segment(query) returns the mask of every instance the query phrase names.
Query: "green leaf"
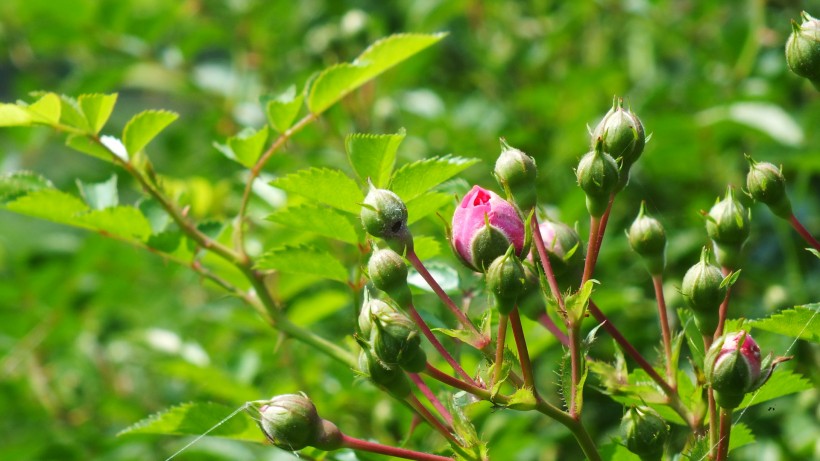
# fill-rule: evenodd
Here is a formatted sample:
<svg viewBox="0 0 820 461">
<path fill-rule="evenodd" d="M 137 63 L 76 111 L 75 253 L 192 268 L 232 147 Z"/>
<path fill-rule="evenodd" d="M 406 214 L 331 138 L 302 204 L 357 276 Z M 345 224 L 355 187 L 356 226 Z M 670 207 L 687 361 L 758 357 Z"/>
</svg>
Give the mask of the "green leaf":
<svg viewBox="0 0 820 461">
<path fill-rule="evenodd" d="M 820 251 L 817 250 L 813 248 L 806 248 L 806 250 L 812 253 L 815 257 L 820 258 Z"/>
<path fill-rule="evenodd" d="M 792 337 L 814 342 L 820 344 L 820 308 L 820 303 L 807 304 L 809 305 L 797 306 L 791 309 L 786 309 L 772 315 L 768 318 L 752 321 L 751 325 L 755 328 Z"/>
<path fill-rule="evenodd" d="M 277 179 L 271 182 L 271 185 L 316 201 L 343 211 L 359 215 L 364 197 L 356 182 L 340 171 L 323 168 L 309 168 Z"/>
<path fill-rule="evenodd" d="M 28 171 L 19 171 L 0 176 L 0 205 L 32 192 L 44 189 L 54 188 L 51 182 L 36 173 Z"/>
<path fill-rule="evenodd" d="M 595 284 L 598 283 L 596 280 L 592 279 L 586 281 L 579 291 L 572 294 L 565 298 L 565 308 L 569 316 L 579 321 L 583 318 L 587 310 L 589 304 L 589 300 Z"/>
<path fill-rule="evenodd" d="M 39 123 L 49 125 L 55 125 L 59 124 L 61 111 L 61 102 L 59 96 L 54 93 L 45 93 L 35 102 L 26 108 L 31 116 L 31 121 L 34 123 Z"/>
<path fill-rule="evenodd" d="M 169 111 L 159 110 L 148 110 L 135 115 L 126 125 L 123 131 L 122 137 L 122 141 L 125 146 L 128 153 L 132 156 L 136 155 L 140 151 L 156 136 L 171 123 L 178 118 L 178 114 Z"/>
<path fill-rule="evenodd" d="M 265 219 L 296 230 L 313 232 L 319 235 L 355 245 L 359 242 L 359 236 L 356 229 L 361 227 L 360 223 L 356 228 L 349 216 L 333 209 L 309 204 L 305 204 L 278 210 Z"/>
<path fill-rule="evenodd" d="M 0 104 L 0 127 L 19 126 L 29 126 L 32 122 L 32 116 L 26 109 L 15 104 L 2 103 L 4 104 Z"/>
<path fill-rule="evenodd" d="M 600 454 L 603 460 L 608 461 L 641 461 L 639 457 L 630 451 L 623 445 L 619 443 L 611 442 L 600 447 Z"/>
<path fill-rule="evenodd" d="M 442 157 L 434 157 L 407 164 L 395 172 L 390 188 L 407 203 L 432 188 L 453 177 L 479 161 L 478 159 L 469 159 L 447 155 Z"/>
<path fill-rule="evenodd" d="M 357 133 L 348 135 L 345 140 L 345 145 L 349 161 L 363 183 L 368 179 L 378 188 L 386 188 L 395 163 L 397 149 L 406 136 L 406 131 L 402 127 L 397 134 L 385 134 L 381 135 Z"/>
<path fill-rule="evenodd" d="M 705 355 L 705 351 L 702 336 L 695 323 L 691 310 L 684 308 L 678 308 L 677 311 L 688 346 L 695 364 L 702 368 Z"/>
<path fill-rule="evenodd" d="M 113 110 L 118 96 L 115 92 L 114 94 L 85 94 L 78 97 L 78 102 L 93 134 L 98 134 L 108 120 Z"/>
<path fill-rule="evenodd" d="M 287 310 L 288 319 L 298 326 L 305 327 L 309 327 L 319 321 L 337 312 L 344 307 L 350 304 L 351 298 L 350 294 L 339 290 L 324 290 L 317 293 L 311 293 L 297 299 Z"/>
<path fill-rule="evenodd" d="M 536 408 L 537 402 L 533 392 L 531 388 L 522 387 L 517 390 L 510 398 L 507 404 L 507 408 L 523 411 L 528 411 Z"/>
<path fill-rule="evenodd" d="M 441 251 L 441 246 L 438 240 L 430 236 L 421 236 L 417 237 L 414 237 L 414 249 L 419 259 L 424 260 L 437 256 Z"/>
<path fill-rule="evenodd" d="M 149 434 L 190 435 L 197 436 L 208 432 L 208 436 L 215 436 L 244 441 L 263 443 L 265 438 L 261 431 L 253 420 L 248 415 L 238 414 L 224 422 L 223 420 L 235 412 L 235 408 L 219 404 L 201 402 L 203 403 L 187 403 L 167 409 L 141 421 L 120 432 L 118 436 L 134 434 Z"/>
<path fill-rule="evenodd" d="M 428 192 L 406 203 L 408 211 L 408 224 L 411 224 L 438 211 L 445 206 L 453 203 L 454 198 L 451 194 L 436 192 Z"/>
<path fill-rule="evenodd" d="M 25 195 L 5 204 L 5 208 L 11 211 L 26 215 L 61 223 L 72 224 L 76 214 L 87 211 L 88 207 L 83 201 L 76 197 L 56 189 L 49 188 L 39 190 Z"/>
<path fill-rule="evenodd" d="M 105 147 L 89 138 L 88 136 L 84 135 L 72 134 L 67 137 L 66 142 L 67 146 L 77 151 L 105 161 L 112 162 L 113 159 L 111 153 Z"/>
<path fill-rule="evenodd" d="M 153 365 L 163 377 L 173 378 L 181 382 L 188 383 L 199 392 L 207 393 L 211 397 L 226 402 L 233 402 L 237 404 L 242 404 L 249 400 L 257 398 L 259 394 L 258 390 L 252 385 L 243 383 L 234 378 L 226 368 L 214 365 L 206 366 L 196 365 L 184 360 L 168 360 Z"/>
<path fill-rule="evenodd" d="M 347 269 L 335 258 L 327 252 L 304 246 L 302 247 L 286 247 L 269 250 L 260 257 L 255 268 L 262 270 L 277 270 L 290 273 L 313 275 L 345 283 L 348 279 Z"/>
<path fill-rule="evenodd" d="M 766 384 L 755 392 L 746 395 L 740 406 L 737 408 L 741 409 L 758 404 L 783 396 L 811 389 L 814 387 L 812 383 L 802 376 L 789 370 L 781 369 L 777 369 L 772 375 Z"/>
<path fill-rule="evenodd" d="M 433 328 L 432 331 L 439 332 L 448 336 L 459 340 L 476 348 L 480 349 L 486 345 L 485 338 L 478 334 L 474 333 L 470 330 L 463 329 L 449 329 Z"/>
<path fill-rule="evenodd" d="M 262 153 L 268 136 L 268 127 L 265 126 L 257 131 L 251 128 L 247 128 L 235 136 L 228 139 L 226 144 L 222 144 L 214 143 L 214 147 L 224 154 L 230 159 L 236 161 L 246 167 L 252 168 Z"/>
<path fill-rule="evenodd" d="M 351 63 L 340 63 L 329 68 L 320 73 L 311 84 L 308 96 L 307 104 L 310 111 L 317 114 L 322 112 L 334 104 L 342 98 L 368 81 L 392 67 L 409 58 L 442 39 L 447 34 L 400 34 L 389 36 L 374 43 Z"/>
<path fill-rule="evenodd" d="M 460 290 L 460 279 L 457 271 L 449 265 L 439 262 L 428 262 L 424 263 L 428 271 L 446 293 L 458 293 Z M 408 284 L 421 289 L 427 292 L 433 292 L 425 280 L 416 270 L 411 268 L 408 277 Z M 414 238 L 414 242 L 418 242 L 419 238 Z"/>
<path fill-rule="evenodd" d="M 733 450 L 755 442 L 755 437 L 749 428 L 744 423 L 734 423 L 731 428 L 728 451 L 730 452 Z"/>
<path fill-rule="evenodd" d="M 61 111 L 61 122 L 66 125 L 76 128 L 84 132 L 90 132 L 89 123 L 79 103 L 76 99 L 65 95 L 60 95 Z"/>
<path fill-rule="evenodd" d="M 300 109 L 304 99 L 304 93 L 300 91 L 297 95 L 296 86 L 292 85 L 280 95 L 273 97 L 269 96 L 260 98 L 264 106 L 268 121 L 273 128 L 279 132 L 282 133 L 291 127 Z"/>
<path fill-rule="evenodd" d="M 117 175 L 112 175 L 109 180 L 99 183 L 91 183 L 87 184 L 77 179 L 77 184 L 82 196 L 91 209 L 98 210 L 117 206 L 118 202 L 117 179 Z"/>
<path fill-rule="evenodd" d="M 108 208 L 100 210 L 94 210 L 89 212 L 76 215 L 70 224 L 96 231 L 127 240 L 133 240 L 144 242 L 151 234 L 151 229 L 148 221 L 137 208 L 130 206 L 117 206 L 119 207 Z"/>
</svg>

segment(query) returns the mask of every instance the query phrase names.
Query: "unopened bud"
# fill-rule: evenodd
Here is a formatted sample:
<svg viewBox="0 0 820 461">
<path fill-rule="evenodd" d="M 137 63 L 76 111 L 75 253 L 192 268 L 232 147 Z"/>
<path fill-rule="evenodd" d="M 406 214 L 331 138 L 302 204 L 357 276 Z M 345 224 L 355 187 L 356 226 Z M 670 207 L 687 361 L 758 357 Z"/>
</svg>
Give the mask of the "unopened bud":
<svg viewBox="0 0 820 461">
<path fill-rule="evenodd" d="M 668 438 L 670 430 L 669 426 L 656 411 L 648 407 L 636 407 L 632 406 L 621 420 L 621 429 L 625 437 L 627 449 L 639 456 L 642 461 L 660 461 L 664 451 L 664 446 Z"/>
<path fill-rule="evenodd" d="M 787 41 L 785 50 L 787 63 L 789 67 L 794 73 L 811 81 L 814 86 L 820 90 L 820 21 L 804 11 L 800 14 L 803 21 L 800 25 L 792 19 L 792 33 Z"/>
<path fill-rule="evenodd" d="M 764 384 L 770 375 L 772 366 L 770 358 L 763 364 L 759 346 L 745 330 L 733 333 L 727 333 L 713 343 L 706 355 L 704 364 L 706 379 L 714 391 L 716 400 L 719 406 L 731 409 L 737 407 L 742 401 L 746 394 L 755 390 Z"/>
<path fill-rule="evenodd" d="M 370 292 L 366 289 L 364 293 L 364 300 L 358 318 L 358 324 L 360 336 L 366 341 L 370 341 L 373 330 L 373 319 L 380 316 L 399 312 L 396 308 L 384 301 L 371 297 Z"/>
<path fill-rule="evenodd" d="M 564 223 L 547 219 L 539 224 L 539 229 L 550 264 L 559 286 L 563 290 L 575 286 L 579 283 L 583 269 L 585 258 L 583 244 L 577 231 L 573 228 Z"/>
<path fill-rule="evenodd" d="M 412 239 L 407 225 L 408 215 L 406 205 L 396 194 L 389 190 L 376 188 L 371 184 L 370 189 L 364 200 L 360 214 L 363 225 L 368 233 L 384 240 L 393 247 L 403 250 L 407 246 L 412 245 Z"/>
<path fill-rule="evenodd" d="M 751 197 L 756 201 L 766 204 L 774 214 L 783 219 L 789 219 L 792 214 L 791 204 L 786 192 L 785 179 L 781 169 L 770 163 L 766 162 L 757 162 L 747 155 L 746 157 L 750 165 L 750 169 L 746 178 L 746 186 Z"/>
<path fill-rule="evenodd" d="M 714 243 L 716 251 L 716 259 L 721 266 L 728 267 L 737 267 L 741 249 L 750 234 L 750 219 L 749 212 L 735 196 L 733 188 L 729 186 L 723 200 L 718 200 L 710 210 L 706 218 L 706 227 L 707 233 Z"/>
<path fill-rule="evenodd" d="M 502 151 L 495 164 L 494 175 L 499 184 L 507 194 L 507 199 L 514 202 L 525 213 L 535 207 L 537 200 L 536 183 L 537 169 L 534 159 L 520 150 L 510 146 L 502 139 Z"/>
<path fill-rule="evenodd" d="M 427 362 L 426 354 L 421 347 L 421 338 L 415 325 L 409 318 L 398 312 L 384 313 L 373 317 L 374 330 L 372 336 L 373 351 L 380 361 L 389 367 L 399 366 L 407 371 L 416 373 L 424 370 Z"/>
<path fill-rule="evenodd" d="M 325 427 L 312 402 L 303 394 L 286 394 L 273 397 L 269 402 L 260 408 L 260 425 L 269 440 L 275 445 L 281 448 L 295 451 L 310 446 L 314 446 L 318 443 L 331 442 L 334 434 L 325 434 Z"/>
<path fill-rule="evenodd" d="M 486 273 L 487 290 L 494 295 L 499 312 L 503 315 L 508 315 L 516 305 L 517 301 L 527 290 L 525 273 L 524 268 L 520 260 L 514 255 L 514 247 L 511 245 L 506 254 L 500 256 L 491 264 Z"/>
<path fill-rule="evenodd" d="M 603 150 L 608 153 L 621 164 L 619 189 L 625 187 L 628 181 L 630 168 L 638 159 L 644 150 L 646 139 L 644 128 L 639 118 L 629 109 L 623 107 L 623 98 L 614 98 L 613 106 L 600 122 L 593 132 L 593 145 L 599 137 L 603 139 Z"/>
<path fill-rule="evenodd" d="M 682 282 L 681 292 L 687 304 L 693 311 L 698 328 L 703 335 L 712 335 L 717 327 L 719 307 L 726 295 L 727 288 L 722 286 L 724 277 L 720 269 L 710 262 L 710 253 L 707 246 L 702 251 L 700 261 L 687 271 Z"/>
<path fill-rule="evenodd" d="M 632 249 L 641 256 L 650 274 L 655 275 L 661 274 L 665 266 L 666 241 L 666 237 L 664 229 L 660 222 L 646 213 L 645 202 L 642 202 L 638 216 L 633 222 L 627 234 L 629 243 Z"/>
<path fill-rule="evenodd" d="M 359 371 L 366 376 L 375 384 L 388 392 L 395 397 L 402 399 L 408 396 L 411 391 L 411 383 L 400 367 L 390 367 L 380 362 L 378 358 L 368 350 L 363 349 L 360 353 L 358 362 L 359 366 Z"/>
<path fill-rule="evenodd" d="M 368 265 L 368 274 L 375 287 L 385 292 L 398 303 L 402 306 L 405 306 L 413 300 L 407 282 L 408 270 L 403 258 L 397 253 L 391 249 L 378 249 L 371 256 Z"/>
<path fill-rule="evenodd" d="M 601 217 L 607 208 L 610 196 L 616 190 L 619 180 L 618 165 L 611 155 L 604 151 L 603 138 L 597 137 L 593 150 L 582 157 L 577 168 L 576 173 L 578 184 L 585 191 L 587 208 L 592 217 Z"/>
</svg>

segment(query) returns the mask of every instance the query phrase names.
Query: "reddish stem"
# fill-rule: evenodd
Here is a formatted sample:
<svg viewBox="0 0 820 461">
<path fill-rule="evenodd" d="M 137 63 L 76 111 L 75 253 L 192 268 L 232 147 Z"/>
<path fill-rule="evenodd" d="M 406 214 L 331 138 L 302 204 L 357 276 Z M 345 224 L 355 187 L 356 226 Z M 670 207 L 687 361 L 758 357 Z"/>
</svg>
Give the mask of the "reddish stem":
<svg viewBox="0 0 820 461">
<path fill-rule="evenodd" d="M 596 243 L 597 247 L 596 254 L 596 259 L 593 263 L 597 263 L 598 253 L 602 245 L 602 241 L 604 237 L 607 226 L 608 221 L 615 198 L 615 194 L 614 193 L 610 195 L 608 204 L 606 209 L 604 213 L 601 217 L 599 225 L 598 237 Z"/>
<path fill-rule="evenodd" d="M 558 304 L 560 313 L 565 316 L 565 307 L 563 297 L 562 295 L 549 260 L 537 220 L 533 212 L 531 219 L 531 227 L 537 252 L 540 259 L 552 294 Z"/>
<path fill-rule="evenodd" d="M 713 337 L 715 340 L 723 334 L 725 321 L 727 317 L 728 308 L 731 291 L 732 286 L 728 286 L 726 294 L 719 308 L 718 324 Z M 721 270 L 724 277 L 728 276 L 731 272 L 730 268 L 723 266 Z"/>
<path fill-rule="evenodd" d="M 485 389 L 475 386 L 470 385 L 451 376 L 434 367 L 428 363 L 424 372 L 431 377 L 443 383 L 452 387 L 469 393 L 479 398 L 486 400 L 491 400 L 491 393 Z"/>
<path fill-rule="evenodd" d="M 728 458 L 728 453 L 731 429 L 731 416 L 732 410 L 721 408 L 720 411 L 720 437 L 718 441 L 717 453 L 716 456 L 715 461 L 726 461 Z"/>
<path fill-rule="evenodd" d="M 520 361 L 525 387 L 531 388 L 534 395 L 536 392 L 534 380 L 533 369 L 529 354 L 518 308 L 517 307 L 512 310 L 509 317 Z"/>
<path fill-rule="evenodd" d="M 567 335 L 555 324 L 550 316 L 545 312 L 540 315 L 538 319 L 538 323 L 545 327 L 549 331 L 561 342 L 564 346 L 569 347 L 569 339 Z"/>
<path fill-rule="evenodd" d="M 342 445 L 347 448 L 382 454 L 399 458 L 422 461 L 453 461 L 453 458 L 436 455 L 409 450 L 402 448 L 388 446 L 355 438 L 342 433 Z"/>
<path fill-rule="evenodd" d="M 410 405 L 421 417 L 444 437 L 458 446 L 458 442 L 450 431 L 450 429 L 444 426 L 439 419 L 434 416 L 411 392 L 406 399 L 406 400 Z"/>
<path fill-rule="evenodd" d="M 672 389 L 676 389 L 676 381 L 675 370 L 673 369 L 672 358 L 671 335 L 667 314 L 667 309 L 663 292 L 662 275 L 652 275 L 652 279 L 658 306 L 659 317 L 663 340 L 666 364 L 667 379 Z"/>
<path fill-rule="evenodd" d="M 598 238 L 600 231 L 601 219 L 596 217 L 592 216 L 590 218 L 590 229 L 587 253 L 587 256 L 585 260 L 583 275 L 581 283 L 581 288 L 592 276 L 597 258 L 597 253 L 599 249 L 599 242 Z"/>
<path fill-rule="evenodd" d="M 417 311 L 412 303 L 408 303 L 406 308 L 414 322 L 433 346 L 445 360 L 450 364 L 454 371 L 460 375 L 464 380 L 473 385 L 478 385 L 463 369 L 460 365 L 444 347 L 442 343 L 435 337 L 433 333 Z"/>
<path fill-rule="evenodd" d="M 418 373 L 409 373 L 410 378 L 416 385 L 425 397 L 437 410 L 449 425 L 452 425 L 453 420 L 452 416 L 443 404 L 426 384 Z"/>
<path fill-rule="evenodd" d="M 507 330 L 508 316 L 500 313 L 499 317 L 498 330 L 496 344 L 496 352 L 495 357 L 493 379 L 491 388 L 497 384 L 501 378 L 501 374 L 503 367 L 503 363 Z"/>
<path fill-rule="evenodd" d="M 820 242 L 812 236 L 804 226 L 800 222 L 794 214 L 792 214 L 789 221 L 792 226 L 801 236 L 801 237 L 815 249 L 820 251 Z"/>
</svg>

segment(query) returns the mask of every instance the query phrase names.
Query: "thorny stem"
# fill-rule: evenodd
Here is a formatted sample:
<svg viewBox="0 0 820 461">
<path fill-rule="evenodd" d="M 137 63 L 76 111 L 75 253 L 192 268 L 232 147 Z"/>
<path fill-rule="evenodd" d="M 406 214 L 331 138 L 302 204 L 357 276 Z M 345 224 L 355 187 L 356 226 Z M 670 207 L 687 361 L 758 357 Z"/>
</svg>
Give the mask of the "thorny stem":
<svg viewBox="0 0 820 461">
<path fill-rule="evenodd" d="M 460 310 L 432 276 L 418 257 L 412 248 L 408 248 L 405 256 L 424 279 L 430 287 L 449 309 L 458 319 L 461 324 L 479 337 L 484 337 L 469 319 L 464 312 Z M 485 338 L 488 344 L 490 339 Z"/>
<path fill-rule="evenodd" d="M 498 330 L 496 344 L 496 351 L 493 371 L 493 378 L 491 388 L 493 388 L 500 380 L 503 367 L 508 318 L 508 315 L 501 314 L 499 315 Z"/>
<path fill-rule="evenodd" d="M 413 320 L 425 336 L 444 359 L 450 364 L 454 371 L 460 375 L 464 380 L 473 385 L 478 385 L 464 370 L 461 366 L 444 347 L 442 343 L 438 340 L 415 308 L 412 302 L 409 302 L 406 307 L 408 312 Z"/>
<path fill-rule="evenodd" d="M 590 215 L 590 229 L 588 246 L 581 285 L 582 287 L 592 276 L 597 257 L 597 253 L 599 249 L 598 244 L 599 246 L 598 235 L 599 237 L 601 219 Z"/>
<path fill-rule="evenodd" d="M 550 316 L 545 312 L 539 316 L 537 321 L 540 324 L 554 335 L 565 347 L 569 347 L 569 339 L 567 335 L 555 324 Z"/>
<path fill-rule="evenodd" d="M 535 396 L 538 393 L 535 386 L 533 368 L 529 354 L 518 308 L 517 306 L 512 311 L 509 317 L 518 353 L 524 381 L 524 386 L 531 389 Z"/>
<path fill-rule="evenodd" d="M 395 457 L 405 459 L 421 461 L 453 461 L 453 458 L 414 451 L 402 448 L 388 446 L 373 442 L 363 440 L 351 437 L 342 433 L 342 443 L 344 447 L 356 450 L 366 451 Z"/>
<path fill-rule="evenodd" d="M 728 453 L 731 429 L 731 420 L 732 410 L 730 409 L 721 408 L 720 413 L 719 436 L 717 450 L 715 461 L 726 461 L 728 458 Z"/>
<path fill-rule="evenodd" d="M 802 224 L 793 213 L 788 220 L 792 226 L 801 236 L 808 243 L 816 250 L 820 251 L 820 242 L 812 236 L 806 228 Z"/>
<path fill-rule="evenodd" d="M 452 425 L 452 416 L 446 408 L 429 387 L 423 380 L 419 374 L 415 373 L 408 373 L 411 379 L 425 397 L 437 410 L 449 425 Z"/>
<path fill-rule="evenodd" d="M 677 389 L 675 371 L 673 368 L 672 357 L 671 334 L 667 315 L 667 311 L 663 289 L 663 278 L 662 274 L 653 274 L 652 279 L 656 297 L 663 340 L 666 366 L 667 379 L 670 385 L 673 390 Z"/>
<path fill-rule="evenodd" d="M 444 437 L 449 441 L 457 445 L 458 445 L 458 442 L 449 429 L 442 424 L 440 420 L 433 415 L 417 398 L 416 396 L 411 393 L 406 397 L 406 402 L 429 424 Z"/>
<path fill-rule="evenodd" d="M 730 285 L 727 289 L 726 294 L 719 308 L 718 322 L 717 327 L 714 333 L 713 339 L 717 339 L 723 334 L 725 321 L 727 317 L 729 303 L 731 292 L 732 287 Z M 724 277 L 728 276 L 732 270 L 724 265 L 721 270 Z"/>
<path fill-rule="evenodd" d="M 569 409 L 570 416 L 576 420 L 580 420 L 580 408 L 577 408 L 577 404 L 578 398 L 577 394 L 581 376 L 581 352 L 580 329 L 580 321 L 577 324 L 571 325 L 569 329 L 570 349 L 571 373 L 571 383 Z"/>
<path fill-rule="evenodd" d="M 549 260 L 537 220 L 534 213 L 531 215 L 531 227 L 537 252 L 540 259 L 552 294 L 558 304 L 560 312 L 564 315 L 566 314 L 564 301 L 559 287 Z"/>
</svg>

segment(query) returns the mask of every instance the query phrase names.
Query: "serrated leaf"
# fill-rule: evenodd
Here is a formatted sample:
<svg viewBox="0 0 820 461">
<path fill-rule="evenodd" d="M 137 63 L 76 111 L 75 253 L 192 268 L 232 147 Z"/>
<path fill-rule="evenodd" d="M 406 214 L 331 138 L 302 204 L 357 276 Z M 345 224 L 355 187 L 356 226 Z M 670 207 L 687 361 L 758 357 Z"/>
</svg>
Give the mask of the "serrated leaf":
<svg viewBox="0 0 820 461">
<path fill-rule="evenodd" d="M 42 176 L 36 173 L 28 171 L 19 171 L 0 176 L 0 205 L 26 194 L 40 190 L 52 188 L 53 184 Z"/>
<path fill-rule="evenodd" d="M 730 452 L 733 450 L 755 442 L 755 438 L 749 427 L 742 423 L 737 423 L 732 425 L 730 435 L 728 451 Z"/>
<path fill-rule="evenodd" d="M 437 192 L 428 192 L 406 203 L 408 214 L 408 224 L 411 224 L 438 211 L 442 208 L 454 202 L 454 197 L 449 194 Z"/>
<path fill-rule="evenodd" d="M 115 92 L 114 94 L 85 94 L 78 97 L 78 102 L 87 121 L 91 131 L 95 135 L 99 133 L 108 120 L 113 110 L 118 96 Z"/>
<path fill-rule="evenodd" d="M 102 145 L 90 139 L 85 135 L 72 134 L 67 137 L 66 142 L 67 146 L 75 150 L 86 154 L 96 158 L 110 162 L 113 160 L 110 152 Z"/>
<path fill-rule="evenodd" d="M 820 343 L 820 308 L 820 303 L 814 303 L 802 306 L 796 306 L 791 309 L 786 309 L 774 314 L 767 318 L 750 322 L 753 327 L 759 329 L 809 341 Z"/>
<path fill-rule="evenodd" d="M 473 446 L 480 443 L 476 430 L 471 420 L 464 413 L 464 408 L 469 405 L 474 401 L 472 396 L 462 391 L 453 395 L 448 404 L 450 412 L 453 418 L 453 428 L 459 439 L 463 441 L 466 446 Z"/>
<path fill-rule="evenodd" d="M 374 43 L 351 63 L 341 63 L 328 68 L 321 72 L 313 81 L 309 89 L 307 104 L 310 111 L 317 114 L 322 112 L 334 104 L 346 95 L 390 68 L 409 58 L 442 39 L 447 34 L 400 34 L 389 36 Z"/>
<path fill-rule="evenodd" d="M 297 95 L 296 86 L 292 85 L 277 97 L 263 97 L 261 101 L 264 107 L 267 118 L 271 126 L 280 133 L 284 132 L 291 127 L 300 109 L 304 99 L 304 93 L 300 91 Z"/>
<path fill-rule="evenodd" d="M 60 95 L 61 111 L 61 122 L 66 125 L 76 128 L 84 132 L 89 132 L 89 124 L 77 100 L 71 97 L 64 95 Z"/>
<path fill-rule="evenodd" d="M 4 103 L 0 105 L 0 127 L 19 126 L 29 126 L 32 122 L 32 116 L 26 109 L 15 104 Z"/>
<path fill-rule="evenodd" d="M 579 322 L 584 316 L 587 310 L 589 303 L 589 299 L 592 293 L 595 284 L 598 283 L 596 280 L 592 279 L 586 281 L 579 291 L 570 295 L 565 298 L 565 308 L 569 316 Z"/>
<path fill-rule="evenodd" d="M 406 135 L 406 131 L 403 127 L 397 134 L 385 134 L 381 135 L 357 133 L 348 135 L 345 140 L 345 146 L 349 162 L 363 183 L 369 179 L 378 189 L 387 187 L 395 162 L 397 150 Z"/>
<path fill-rule="evenodd" d="M 151 229 L 148 221 L 137 208 L 129 206 L 120 206 L 116 207 L 96 210 L 76 215 L 69 224 L 75 225 L 122 238 L 126 240 L 134 240 L 142 242 L 146 240 L 151 234 Z"/>
<path fill-rule="evenodd" d="M 48 188 L 29 193 L 5 204 L 5 208 L 11 211 L 26 215 L 61 223 L 71 224 L 76 214 L 87 211 L 88 208 L 83 201 L 76 197 L 56 189 Z"/>
<path fill-rule="evenodd" d="M 171 123 L 177 119 L 179 115 L 173 112 L 161 110 L 146 110 L 132 117 L 123 130 L 122 141 L 125 146 L 128 153 L 132 157 L 140 151 L 154 138 Z"/>
<path fill-rule="evenodd" d="M 360 241 L 357 232 L 357 228 L 361 228 L 361 225 L 355 226 L 349 216 L 333 209 L 306 204 L 278 210 L 265 219 L 290 228 L 314 233 L 326 237 L 355 245 Z"/>
<path fill-rule="evenodd" d="M 355 181 L 340 171 L 324 168 L 309 168 L 277 179 L 271 182 L 271 185 L 316 201 L 343 211 L 359 215 L 364 196 Z"/>
<path fill-rule="evenodd" d="M 406 202 L 410 201 L 438 185 L 462 172 L 479 161 L 478 159 L 470 159 L 448 155 L 441 157 L 434 157 L 407 164 L 395 172 L 391 184 L 391 189 Z"/>
<path fill-rule="evenodd" d="M 59 96 L 54 93 L 44 93 L 38 100 L 27 107 L 28 112 L 31 116 L 32 123 L 39 123 L 49 125 L 55 125 L 59 124 L 61 111 L 61 102 Z"/>
<path fill-rule="evenodd" d="M 77 184 L 82 196 L 91 209 L 98 210 L 118 206 L 117 176 L 113 174 L 109 180 L 99 183 L 91 183 L 87 184 L 77 179 Z"/>
<path fill-rule="evenodd" d="M 802 376 L 789 370 L 781 369 L 777 369 L 771 376 L 768 381 L 757 391 L 746 395 L 738 409 L 742 409 L 752 405 L 756 405 L 779 397 L 811 389 L 814 387 L 812 383 Z"/>
<path fill-rule="evenodd" d="M 536 409 L 537 401 L 531 388 L 522 387 L 517 390 L 510 398 L 507 404 L 507 408 L 523 411 L 527 411 Z"/>
<path fill-rule="evenodd" d="M 332 254 L 309 247 L 284 247 L 266 251 L 259 259 L 256 265 L 256 269 L 267 270 L 277 270 L 290 273 L 313 275 L 345 283 L 349 280 L 347 270 Z"/>
<path fill-rule="evenodd" d="M 268 135 L 268 127 L 266 126 L 257 131 L 251 128 L 247 128 L 235 136 L 228 138 L 226 144 L 222 144 L 214 143 L 214 147 L 224 154 L 228 158 L 237 162 L 248 168 L 253 167 L 263 151 Z"/>
<path fill-rule="evenodd" d="M 243 413 L 238 414 L 226 421 L 222 421 L 237 409 L 214 403 L 196 403 L 192 402 L 172 407 L 143 420 L 120 432 L 118 436 L 134 434 L 200 435 L 206 432 L 211 436 L 215 436 L 244 441 L 263 443 L 265 439 L 261 431 L 253 420 L 247 415 Z M 218 428 L 213 428 L 221 422 Z"/>
</svg>

